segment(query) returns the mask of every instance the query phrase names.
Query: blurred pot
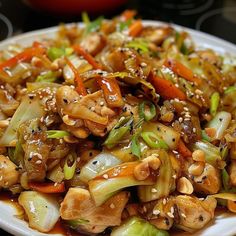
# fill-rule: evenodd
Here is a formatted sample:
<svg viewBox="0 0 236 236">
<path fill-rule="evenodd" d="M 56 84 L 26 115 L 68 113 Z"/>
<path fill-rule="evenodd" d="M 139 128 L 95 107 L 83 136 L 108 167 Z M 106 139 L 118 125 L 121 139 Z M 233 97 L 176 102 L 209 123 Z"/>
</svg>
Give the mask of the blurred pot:
<svg viewBox="0 0 236 236">
<path fill-rule="evenodd" d="M 128 1 L 126 0 L 23 0 L 24 3 L 33 8 L 40 11 L 43 11 L 55 14 L 72 15 L 80 14 L 83 10 L 89 13 L 101 13 L 105 11 L 111 10 L 116 8 Z"/>
</svg>

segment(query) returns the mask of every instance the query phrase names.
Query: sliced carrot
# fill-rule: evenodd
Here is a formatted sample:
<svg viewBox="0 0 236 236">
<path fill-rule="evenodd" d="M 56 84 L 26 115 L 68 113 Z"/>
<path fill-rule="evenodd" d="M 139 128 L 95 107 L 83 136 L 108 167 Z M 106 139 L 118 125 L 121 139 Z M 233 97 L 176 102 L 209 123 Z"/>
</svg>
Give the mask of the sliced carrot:
<svg viewBox="0 0 236 236">
<path fill-rule="evenodd" d="M 78 45 L 74 45 L 73 48 L 75 51 L 75 52 L 84 57 L 85 60 L 89 62 L 88 63 L 92 65 L 94 69 L 102 69 L 102 66 L 97 62 L 96 61 L 93 56 L 92 56 L 81 47 Z"/>
<path fill-rule="evenodd" d="M 216 134 L 216 129 L 214 128 L 205 128 L 205 131 L 207 135 L 211 138 L 214 138 Z"/>
<path fill-rule="evenodd" d="M 129 27 L 129 36 L 135 37 L 139 35 L 139 33 L 142 31 L 143 27 L 142 22 L 141 20 L 137 20 L 133 22 Z"/>
<path fill-rule="evenodd" d="M 152 74 L 150 81 L 152 83 L 156 90 L 160 95 L 162 97 L 169 100 L 172 99 L 177 98 L 180 100 L 186 100 L 187 97 L 186 96 L 184 92 L 183 92 L 178 88 L 170 81 L 157 76 L 153 76 Z"/>
<path fill-rule="evenodd" d="M 177 150 L 182 156 L 188 158 L 186 157 L 190 157 L 192 156 L 192 152 L 187 148 L 184 142 L 180 139 L 177 147 Z"/>
<path fill-rule="evenodd" d="M 106 101 L 109 107 L 120 107 L 124 105 L 124 101 L 123 101 L 121 93 L 120 88 L 115 78 L 103 78 L 97 77 L 96 80 L 98 84 L 101 88 L 103 91 L 105 98 Z"/>
<path fill-rule="evenodd" d="M 29 188 L 30 188 L 36 191 L 44 193 L 60 193 L 65 192 L 65 186 L 64 182 L 60 183 L 43 183 L 29 182 Z"/>
<path fill-rule="evenodd" d="M 0 70 L 2 71 L 6 68 L 10 68 L 21 62 L 30 60 L 33 57 L 38 55 L 42 55 L 45 51 L 45 49 L 41 47 L 31 47 L 33 48 L 28 48 L 26 49 L 22 52 L 18 54 L 6 61 L 0 64 Z"/>
<path fill-rule="evenodd" d="M 197 77 L 194 74 L 191 70 L 181 63 L 173 59 L 167 59 L 164 63 L 164 65 L 173 71 L 173 72 L 187 80 L 199 84 L 201 83 L 201 80 Z"/>
<path fill-rule="evenodd" d="M 73 72 L 75 77 L 76 90 L 79 94 L 83 96 L 87 95 L 87 92 L 85 87 L 84 86 L 83 81 L 79 74 L 77 70 L 68 58 L 65 57 L 66 62 Z"/>
<path fill-rule="evenodd" d="M 137 13 L 137 11 L 128 9 L 124 11 L 121 15 L 121 19 L 125 21 L 126 21 L 133 18 Z"/>
</svg>

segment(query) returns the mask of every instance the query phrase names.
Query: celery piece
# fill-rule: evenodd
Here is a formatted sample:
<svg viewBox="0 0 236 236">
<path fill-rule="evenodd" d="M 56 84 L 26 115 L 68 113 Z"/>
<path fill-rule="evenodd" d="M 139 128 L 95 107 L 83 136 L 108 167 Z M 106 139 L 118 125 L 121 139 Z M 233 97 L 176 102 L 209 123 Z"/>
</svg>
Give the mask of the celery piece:
<svg viewBox="0 0 236 236">
<path fill-rule="evenodd" d="M 111 234 L 111 236 L 167 236 L 169 235 L 167 231 L 163 230 L 157 228 L 151 224 L 149 222 L 137 217 L 132 217 L 122 224 L 121 226 L 114 228 Z"/>
</svg>

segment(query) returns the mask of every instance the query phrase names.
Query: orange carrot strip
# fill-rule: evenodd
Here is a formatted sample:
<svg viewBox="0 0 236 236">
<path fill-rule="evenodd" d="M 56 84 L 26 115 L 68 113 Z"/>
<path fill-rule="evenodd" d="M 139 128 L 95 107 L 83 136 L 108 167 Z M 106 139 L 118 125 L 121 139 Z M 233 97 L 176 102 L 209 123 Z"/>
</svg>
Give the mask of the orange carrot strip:
<svg viewBox="0 0 236 236">
<path fill-rule="evenodd" d="M 180 139 L 177 147 L 177 150 L 179 153 L 180 154 L 184 157 L 190 157 L 192 156 L 192 152 L 187 148 L 184 142 Z"/>
<path fill-rule="evenodd" d="M 84 59 L 88 61 L 88 63 L 92 65 L 94 69 L 102 69 L 102 67 L 99 63 L 98 64 L 92 56 L 81 47 L 78 45 L 74 45 L 73 48 L 75 51 L 75 52 L 84 57 Z"/>
<path fill-rule="evenodd" d="M 150 81 L 153 85 L 158 93 L 164 98 L 170 100 L 176 98 L 177 98 L 180 100 L 186 100 L 187 97 L 186 96 L 184 92 L 183 92 L 174 85 L 171 81 L 161 78 L 157 76 L 151 76 L 151 80 Z"/>
<path fill-rule="evenodd" d="M 18 54 L 6 61 L 0 64 L 0 69 L 1 71 L 5 69 L 6 68 L 10 68 L 17 64 L 21 62 L 30 60 L 33 57 L 38 55 L 42 55 L 45 51 L 45 49 L 41 47 L 31 47 L 33 48 L 28 48 L 26 49 L 22 52 Z"/>
<path fill-rule="evenodd" d="M 122 20 L 126 21 L 133 18 L 137 13 L 137 11 L 128 9 L 124 11 L 121 15 Z"/>
<path fill-rule="evenodd" d="M 64 182 L 60 183 L 42 183 L 30 182 L 29 185 L 30 188 L 36 191 L 44 193 L 60 193 L 65 192 L 65 187 Z"/>
<path fill-rule="evenodd" d="M 193 82 L 195 82 L 200 85 L 201 81 L 198 77 L 195 76 L 191 70 L 181 63 L 177 61 L 172 59 L 169 59 L 164 62 L 164 65 L 170 69 L 175 73 L 187 80 Z"/>
<path fill-rule="evenodd" d="M 136 20 L 138 21 L 133 21 L 135 22 L 131 24 L 129 28 L 129 36 L 135 37 L 139 35 L 139 34 L 142 30 L 143 27 L 142 24 L 141 20 Z"/>
<path fill-rule="evenodd" d="M 72 63 L 71 63 L 69 59 L 65 57 L 66 62 L 73 72 L 75 77 L 76 90 L 79 94 L 83 96 L 87 95 L 87 92 L 85 87 L 84 86 L 83 81 L 79 74 L 77 70 Z"/>
<path fill-rule="evenodd" d="M 111 79 L 98 77 L 97 76 L 96 80 L 98 84 L 101 88 L 103 91 L 105 98 L 106 101 L 109 107 L 120 107 L 124 104 L 121 93 L 120 88 L 115 78 L 114 79 L 110 78 Z"/>
</svg>

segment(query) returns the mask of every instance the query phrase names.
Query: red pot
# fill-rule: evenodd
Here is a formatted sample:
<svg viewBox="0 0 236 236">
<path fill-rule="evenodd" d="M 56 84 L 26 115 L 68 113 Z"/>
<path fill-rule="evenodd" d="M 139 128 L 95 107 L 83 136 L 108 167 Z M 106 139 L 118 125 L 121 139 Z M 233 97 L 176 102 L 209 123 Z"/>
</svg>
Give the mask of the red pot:
<svg viewBox="0 0 236 236">
<path fill-rule="evenodd" d="M 35 9 L 45 11 L 51 13 L 67 15 L 71 14 L 76 15 L 74 14 L 79 14 L 83 11 L 94 13 L 100 12 L 101 13 L 105 11 L 111 10 L 116 8 L 128 1 L 126 0 L 24 0 L 25 3 Z"/>
</svg>

